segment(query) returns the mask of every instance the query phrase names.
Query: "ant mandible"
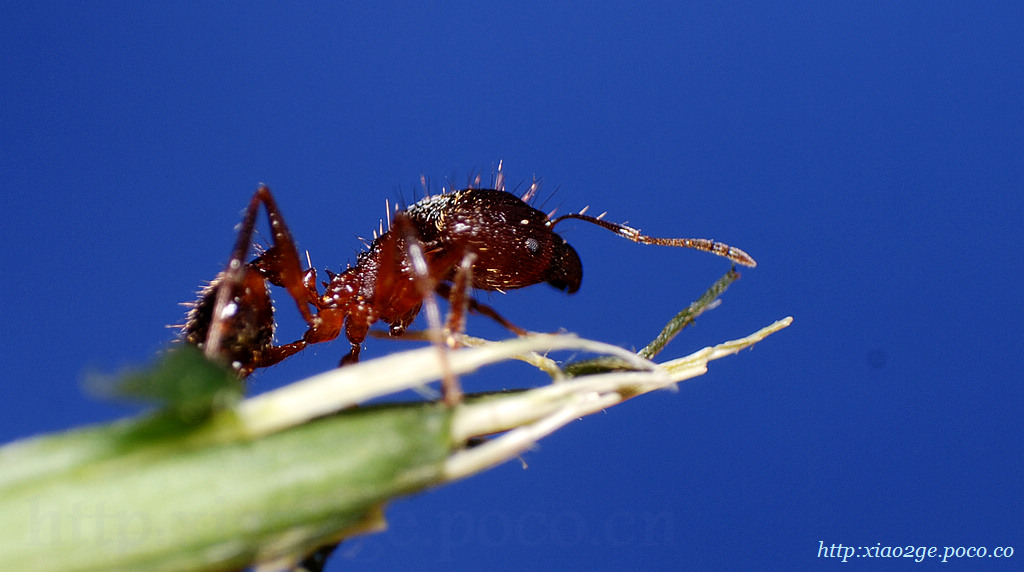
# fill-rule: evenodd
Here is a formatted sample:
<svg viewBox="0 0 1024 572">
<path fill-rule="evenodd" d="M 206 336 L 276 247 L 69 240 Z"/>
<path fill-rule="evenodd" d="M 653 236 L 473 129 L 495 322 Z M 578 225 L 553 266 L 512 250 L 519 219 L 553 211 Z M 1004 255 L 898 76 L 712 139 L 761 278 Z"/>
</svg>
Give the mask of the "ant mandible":
<svg viewBox="0 0 1024 572">
<path fill-rule="evenodd" d="M 585 215 L 583 211 L 552 218 L 528 204 L 537 186 L 533 185 L 522 198 L 504 190 L 500 169 L 494 190 L 474 187 L 428 196 L 395 213 L 387 231 L 378 232 L 367 250 L 358 254 L 356 264 L 337 274 L 328 271 L 322 295 L 317 289 L 315 268 L 302 270 L 296 245 L 269 188 L 261 185 L 249 201 L 226 269 L 204 288 L 190 308 L 182 333 L 183 340 L 200 348 L 208 358 L 228 363 L 240 377 L 277 363 L 312 344 L 333 340 L 343 332 L 351 346 L 341 365 L 358 362 L 361 345 L 374 322 L 388 323 L 391 335 L 401 335 L 427 302 L 433 325 L 439 323 L 433 299 L 435 293 L 450 301 L 448 332 L 462 332 L 467 309 L 488 316 L 519 335 L 527 333 L 501 317 L 496 311 L 469 298 L 470 289 L 505 291 L 545 282 L 570 294 L 580 289 L 583 268 L 576 250 L 552 229 L 563 220 L 576 219 L 595 224 L 638 243 L 691 248 L 717 254 L 744 266 L 755 266 L 755 261 L 740 249 L 707 239 L 659 238 L 642 235 L 638 229 Z M 274 345 L 273 305 L 267 283 L 286 289 L 308 326 L 302 338 L 284 345 Z M 265 209 L 271 230 L 271 245 L 247 263 L 260 205 Z M 445 399 L 450 403 L 459 400 L 458 386 L 444 384 Z"/>
</svg>

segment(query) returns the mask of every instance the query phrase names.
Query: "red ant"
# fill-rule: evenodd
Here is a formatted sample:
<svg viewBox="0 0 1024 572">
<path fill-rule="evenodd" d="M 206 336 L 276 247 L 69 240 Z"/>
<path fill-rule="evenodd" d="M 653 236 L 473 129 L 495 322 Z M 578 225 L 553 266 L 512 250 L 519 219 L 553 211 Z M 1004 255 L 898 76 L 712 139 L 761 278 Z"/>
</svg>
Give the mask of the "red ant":
<svg viewBox="0 0 1024 572">
<path fill-rule="evenodd" d="M 544 282 L 572 294 L 580 288 L 583 266 L 574 248 L 552 230 L 562 220 L 577 219 L 596 224 L 638 243 L 692 248 L 717 254 L 742 265 L 755 266 L 754 260 L 740 249 L 706 239 L 656 238 L 643 235 L 637 229 L 574 212 L 553 219 L 503 188 L 500 170 L 496 189 L 470 188 L 425 197 L 394 216 L 388 231 L 377 234 L 367 250 L 359 254 L 355 264 L 337 275 L 329 271 L 322 295 L 317 289 L 315 269 L 302 270 L 296 245 L 269 188 L 261 185 L 250 200 L 226 269 L 200 292 L 198 300 L 190 305 L 182 339 L 202 349 L 207 357 L 226 362 L 243 378 L 258 368 L 271 366 L 312 344 L 333 340 L 343 332 L 352 346 L 340 365 L 356 362 L 371 325 L 379 321 L 389 324 L 391 335 L 401 335 L 426 304 L 433 331 L 440 322 L 433 294 L 446 298 L 451 305 L 447 331 L 462 332 L 466 308 L 491 318 L 519 335 L 527 333 L 501 317 L 496 311 L 469 298 L 470 289 L 505 291 Z M 266 283 L 287 289 L 308 327 L 302 338 L 284 345 L 274 345 L 273 305 Z M 265 208 L 272 234 L 272 245 L 247 263 L 260 204 Z M 443 387 L 446 401 L 454 404 L 461 394 L 453 381 Z M 536 184 L 522 198 L 529 200 L 536 189 Z"/>
</svg>

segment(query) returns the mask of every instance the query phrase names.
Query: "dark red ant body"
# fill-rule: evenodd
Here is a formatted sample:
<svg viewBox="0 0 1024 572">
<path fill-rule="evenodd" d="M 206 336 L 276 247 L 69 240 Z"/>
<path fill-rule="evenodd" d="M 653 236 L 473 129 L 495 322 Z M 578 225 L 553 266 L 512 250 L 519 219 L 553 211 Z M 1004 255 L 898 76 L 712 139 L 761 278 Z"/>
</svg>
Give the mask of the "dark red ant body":
<svg viewBox="0 0 1024 572">
<path fill-rule="evenodd" d="M 343 331 L 351 346 L 341 364 L 355 362 L 372 323 L 388 323 L 392 335 L 399 335 L 414 321 L 425 301 L 431 303 L 435 292 L 450 301 L 449 331 L 461 331 L 466 308 L 488 316 L 520 335 L 524 333 L 490 308 L 469 298 L 469 289 L 504 291 L 544 282 L 569 293 L 577 292 L 582 279 L 582 264 L 576 251 L 552 230 L 562 220 L 577 219 L 596 224 L 636 242 L 693 248 L 710 252 L 751 267 L 756 262 L 740 249 L 706 239 L 669 239 L 648 237 L 633 228 L 577 213 L 551 218 L 502 188 L 497 189 L 470 188 L 426 197 L 394 215 L 390 228 L 376 236 L 368 250 L 359 254 L 355 265 L 338 274 L 330 273 L 322 294 L 317 290 L 315 269 L 302 270 L 296 245 L 269 189 L 262 185 L 251 198 L 228 266 L 201 292 L 198 300 L 192 304 L 183 329 L 184 340 L 201 348 L 208 357 L 229 363 L 240 376 L 246 376 L 258 368 L 271 366 L 312 344 L 336 339 Z M 309 327 L 301 339 L 285 345 L 274 345 L 273 307 L 267 283 L 287 289 Z M 260 204 L 265 207 L 272 233 L 272 245 L 247 263 Z M 457 399 L 446 390 L 446 398 Z"/>
<path fill-rule="evenodd" d="M 394 215 L 388 230 L 380 233 L 350 267 L 339 274 L 329 273 L 322 295 L 317 289 L 315 269 L 302 270 L 296 245 L 268 187 L 260 186 L 248 205 L 227 267 L 204 289 L 191 307 L 182 331 L 183 340 L 202 349 L 208 358 L 229 364 L 241 378 L 259 368 L 273 365 L 312 344 L 332 340 L 344 332 L 351 346 L 341 365 L 355 362 L 372 323 L 388 323 L 392 335 L 399 335 L 412 323 L 426 302 L 433 333 L 440 322 L 433 294 L 447 298 L 451 308 L 447 327 L 450 332 L 461 332 L 466 309 L 486 315 L 518 334 L 526 334 L 492 309 L 469 298 L 469 289 L 504 291 L 546 282 L 571 294 L 580 288 L 583 267 L 577 252 L 552 230 L 562 220 L 577 219 L 596 224 L 638 243 L 694 248 L 723 256 L 739 264 L 755 266 L 754 260 L 741 250 L 706 239 L 669 239 L 648 237 L 633 228 L 577 213 L 552 218 L 502 188 L 500 171 L 496 189 L 470 188 L 426 197 Z M 287 289 L 308 327 L 302 338 L 286 345 L 274 345 L 274 316 L 268 283 Z M 265 208 L 271 229 L 271 246 L 247 263 L 260 205 Z M 334 544 L 315 551 L 302 562 L 306 569 L 320 571 Z M 451 404 L 460 400 L 461 392 L 451 375 L 443 385 L 445 401 Z M 535 185 L 526 194 L 532 197 Z"/>
</svg>

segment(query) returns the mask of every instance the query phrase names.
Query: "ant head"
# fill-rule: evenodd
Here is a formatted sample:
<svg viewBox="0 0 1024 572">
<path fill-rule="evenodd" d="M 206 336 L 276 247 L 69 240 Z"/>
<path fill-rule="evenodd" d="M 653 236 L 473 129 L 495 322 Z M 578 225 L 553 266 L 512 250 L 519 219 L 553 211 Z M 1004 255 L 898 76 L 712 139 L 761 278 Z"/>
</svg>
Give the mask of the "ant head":
<svg viewBox="0 0 1024 572">
<path fill-rule="evenodd" d="M 409 211 L 410 215 L 433 223 L 418 225 L 422 238 L 439 242 L 439 250 L 451 253 L 471 252 L 474 256 L 472 267 L 473 288 L 485 290 L 504 290 L 521 288 L 543 282 L 570 293 L 579 290 L 582 277 L 582 264 L 576 251 L 552 230 L 548 217 L 513 194 L 500 190 L 475 188 L 444 195 L 446 203 Z"/>
</svg>

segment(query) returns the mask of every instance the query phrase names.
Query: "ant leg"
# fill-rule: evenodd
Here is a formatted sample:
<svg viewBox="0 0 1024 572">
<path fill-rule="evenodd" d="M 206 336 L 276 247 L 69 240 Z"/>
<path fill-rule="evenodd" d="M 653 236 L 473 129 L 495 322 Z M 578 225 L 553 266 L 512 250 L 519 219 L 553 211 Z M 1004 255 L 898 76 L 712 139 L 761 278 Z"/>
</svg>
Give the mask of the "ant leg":
<svg viewBox="0 0 1024 572">
<path fill-rule="evenodd" d="M 186 340 L 200 347 L 208 359 L 227 361 L 243 378 L 258 368 L 272 365 L 305 348 L 308 342 L 301 340 L 282 346 L 273 346 L 274 323 L 272 302 L 265 281 L 288 289 L 307 323 L 312 327 L 316 320 L 307 306 L 316 296 L 313 271 L 302 273 L 293 239 L 269 189 L 261 185 L 253 195 L 244 213 L 236 241 L 226 268 L 203 292 L 190 313 L 184 331 Z M 260 205 L 264 205 L 273 235 L 273 246 L 252 262 L 246 263 L 251 247 Z"/>
<path fill-rule="evenodd" d="M 466 296 L 466 305 L 471 312 L 484 316 L 491 319 L 510 331 L 519 336 L 524 336 L 528 334 L 528 331 L 512 323 L 502 316 L 490 306 L 479 302 L 471 297 Z M 451 300 L 453 295 L 452 287 L 445 283 L 439 283 L 436 288 L 436 292 L 442 297 Z"/>
<path fill-rule="evenodd" d="M 261 198 L 259 189 L 245 210 L 238 235 L 226 268 L 211 284 L 193 308 L 198 311 L 211 294 L 215 294 L 214 302 L 209 324 L 203 340 L 194 340 L 201 346 L 206 357 L 214 361 L 232 353 L 229 339 L 234 333 L 245 327 L 256 329 L 267 329 L 266 337 L 271 338 L 273 332 L 272 303 L 261 278 L 255 278 L 252 267 L 245 262 L 251 242 Z M 248 318 L 248 323 L 241 323 L 235 318 L 240 302 L 248 297 L 249 306 L 261 310 L 262 316 Z M 188 330 L 197 330 L 203 326 L 190 311 L 189 322 L 186 326 L 186 335 L 191 336 Z M 246 374 L 256 366 L 243 362 L 238 369 Z"/>
<path fill-rule="evenodd" d="M 257 257 L 251 264 L 263 274 L 266 279 L 276 286 L 285 288 L 294 300 L 301 315 L 310 326 L 314 325 L 314 319 L 308 304 L 314 304 L 318 296 L 315 284 L 315 270 L 302 271 L 295 242 L 287 225 L 268 187 L 260 186 L 253 198 L 249 209 L 261 202 L 264 205 L 272 234 L 272 246 Z M 237 249 L 242 244 L 236 244 Z"/>
<path fill-rule="evenodd" d="M 319 295 L 316 285 L 316 271 L 312 268 L 302 271 L 298 251 L 293 237 L 268 187 L 262 185 L 253 197 L 250 209 L 262 202 L 265 208 L 272 235 L 272 246 L 264 251 L 250 263 L 271 284 L 285 289 L 293 299 L 308 328 L 302 339 L 282 346 L 272 346 L 263 351 L 257 367 L 265 367 L 276 363 L 304 349 L 310 344 L 332 340 L 339 335 L 344 316 L 330 310 L 321 311 L 318 303 Z M 358 347 L 350 354 L 352 361 L 358 360 Z M 310 305 L 319 310 L 315 317 L 310 310 Z"/>
<path fill-rule="evenodd" d="M 405 245 L 405 254 L 413 271 L 414 281 L 428 321 L 428 332 L 432 343 L 439 348 L 442 373 L 442 398 L 447 405 L 452 406 L 461 402 L 463 393 L 451 369 L 448 354 L 448 347 L 441 325 L 440 311 L 434 291 L 436 287 L 435 281 L 431 276 L 423 248 L 412 222 L 404 212 L 397 212 L 392 227 L 403 237 Z"/>
<path fill-rule="evenodd" d="M 277 346 L 272 346 L 264 349 L 255 364 L 255 368 L 268 367 L 274 365 L 296 353 L 303 350 L 307 347 L 308 343 L 303 340 L 299 340 L 288 344 Z"/>
<path fill-rule="evenodd" d="M 460 264 L 456 269 L 453 284 L 446 297 L 449 301 L 450 311 L 448 320 L 446 325 L 448 346 L 453 349 L 456 347 L 456 335 L 464 333 L 466 326 L 466 314 L 468 309 L 470 297 L 468 295 L 468 291 L 472 282 L 472 264 L 476 257 L 473 252 L 466 252 Z"/>
<path fill-rule="evenodd" d="M 588 216 L 581 213 L 570 213 L 549 221 L 549 227 L 552 227 L 562 220 L 571 219 L 576 219 L 592 223 L 612 231 L 621 236 L 637 243 L 690 248 L 715 254 L 729 259 L 738 264 L 751 267 L 757 266 L 755 260 L 741 249 L 708 239 L 694 238 L 664 238 L 652 237 L 641 234 L 639 230 L 625 225 L 609 222 L 597 217 Z"/>
<path fill-rule="evenodd" d="M 350 365 L 358 362 L 361 349 L 361 344 L 351 343 L 351 347 L 349 352 L 342 358 L 339 364 L 339 367 L 342 367 L 346 365 Z"/>
<path fill-rule="evenodd" d="M 340 360 L 339 367 L 353 364 L 358 362 L 361 349 L 361 343 L 366 337 L 369 330 L 369 321 L 364 314 L 354 312 L 345 323 L 345 331 L 346 337 L 350 342 L 350 351 Z M 340 325 L 345 316 L 343 314 L 338 316 L 336 322 Z M 336 320 L 328 320 L 328 324 Z"/>
</svg>

